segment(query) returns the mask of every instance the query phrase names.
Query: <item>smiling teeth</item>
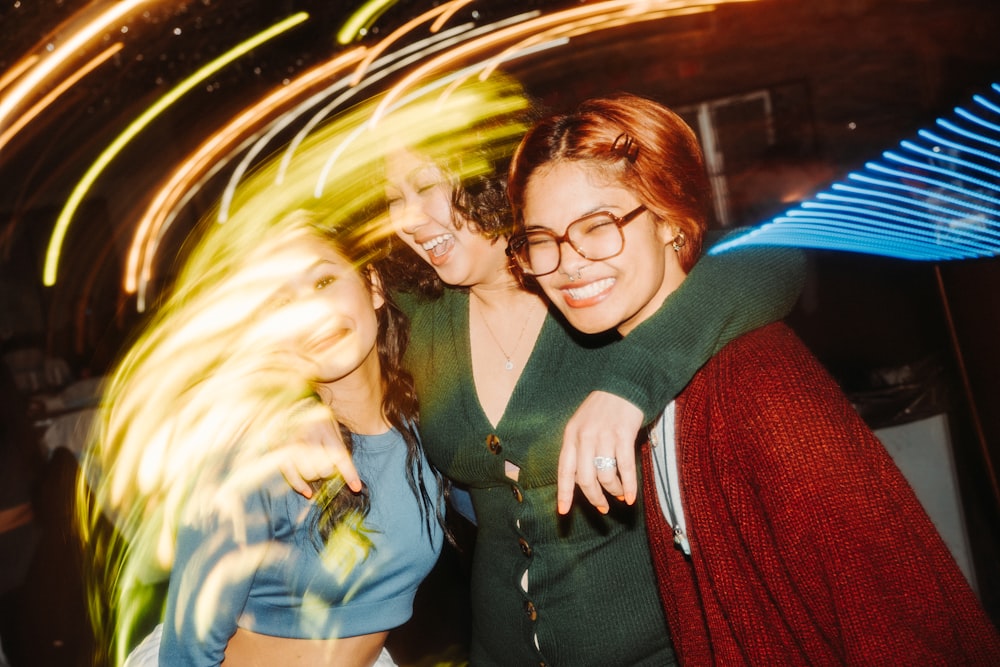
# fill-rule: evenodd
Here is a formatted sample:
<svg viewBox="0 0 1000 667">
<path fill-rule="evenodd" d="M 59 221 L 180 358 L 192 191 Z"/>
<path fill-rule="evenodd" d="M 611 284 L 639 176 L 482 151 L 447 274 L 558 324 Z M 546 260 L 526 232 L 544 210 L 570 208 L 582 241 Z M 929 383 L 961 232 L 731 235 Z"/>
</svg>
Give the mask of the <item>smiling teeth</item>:
<svg viewBox="0 0 1000 667">
<path fill-rule="evenodd" d="M 581 287 L 563 288 L 570 296 L 573 300 L 581 300 L 593 297 L 610 288 L 615 283 L 615 279 L 611 278 L 606 278 Z"/>
<path fill-rule="evenodd" d="M 426 251 L 431 252 L 436 247 L 453 239 L 453 235 L 449 233 L 446 233 L 433 238 L 421 244 L 421 247 Z"/>
</svg>

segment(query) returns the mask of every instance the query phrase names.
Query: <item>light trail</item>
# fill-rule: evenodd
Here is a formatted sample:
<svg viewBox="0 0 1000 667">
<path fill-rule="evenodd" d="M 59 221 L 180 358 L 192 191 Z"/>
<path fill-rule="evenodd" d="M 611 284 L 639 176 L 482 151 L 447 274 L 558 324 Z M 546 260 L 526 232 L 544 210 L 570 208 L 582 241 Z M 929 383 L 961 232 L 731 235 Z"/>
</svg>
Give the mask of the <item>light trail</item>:
<svg viewBox="0 0 1000 667">
<path fill-rule="evenodd" d="M 75 71 L 69 76 L 63 79 L 50 91 L 28 109 L 20 114 L 17 120 L 0 133 L 0 147 L 5 146 L 15 134 L 19 132 L 40 114 L 59 97 L 77 83 L 88 74 L 105 62 L 123 48 L 123 44 L 119 42 L 113 45 Z"/>
<path fill-rule="evenodd" d="M 991 114 L 1000 121 L 1000 105 L 980 94 L 972 99 L 981 108 L 978 114 L 961 107 L 955 109 L 953 118 L 939 118 L 935 123 L 939 131 L 919 130 L 916 139 L 902 141 L 897 150 L 883 152 L 883 161 L 872 161 L 815 197 L 760 225 L 732 236 L 709 250 L 712 255 L 745 245 L 783 245 L 867 253 L 920 261 L 940 261 L 1000 255 L 1000 198 L 999 172 L 988 165 L 998 162 L 999 140 L 988 135 L 1000 133 L 1000 124 L 980 114 Z M 979 127 L 975 130 L 962 126 L 963 121 Z M 993 93 L 1000 94 L 1000 85 L 992 84 Z"/>
<path fill-rule="evenodd" d="M 20 77 L 23 73 L 34 65 L 39 60 L 39 56 L 35 55 L 29 55 L 17 62 L 6 72 L 0 75 L 0 93 L 13 81 Z"/>
<path fill-rule="evenodd" d="M 407 72 L 372 117 L 374 122 L 411 89 L 419 89 L 421 80 L 433 78 L 461 63 L 464 76 L 489 77 L 498 65 L 546 48 L 561 46 L 576 36 L 640 21 L 661 20 L 686 13 L 710 11 L 720 4 L 755 0 L 692 1 L 688 0 L 610 0 L 545 14 L 530 12 L 479 27 L 460 26 L 436 35 L 460 10 L 473 4 L 472 0 L 452 0 L 410 20 L 370 48 L 352 52 L 345 59 L 353 61 L 353 76 L 342 78 L 272 122 L 261 138 L 261 117 L 287 105 L 310 89 L 309 73 L 293 79 L 287 88 L 256 104 L 204 142 L 177 166 L 153 195 L 137 225 L 126 259 L 122 286 L 126 293 L 137 293 L 137 308 L 144 310 L 147 299 L 145 289 L 151 280 L 159 241 L 178 213 L 178 203 L 191 200 L 190 189 L 198 190 L 209 174 L 217 174 L 222 168 L 217 162 L 229 162 L 235 150 L 245 150 L 249 138 L 257 138 L 252 148 L 244 155 L 227 187 L 220 208 L 220 220 L 225 220 L 235 186 L 266 145 L 317 103 L 344 91 L 306 124 L 311 127 L 361 95 L 366 88 L 400 70 Z M 46 255 L 43 282 L 47 285 L 55 284 L 58 259 L 71 220 L 84 195 L 107 165 L 156 114 L 150 108 L 105 150 L 74 190 L 56 222 Z M 424 25 L 432 36 L 394 51 L 391 47 Z M 161 100 L 155 107 L 159 111 L 197 83 L 187 80 L 171 93 L 171 101 Z M 294 147 L 286 152 L 285 164 L 278 174 L 279 184 L 294 153 Z M 391 3 L 370 3 L 363 10 L 389 10 Z M 336 64 L 323 70 L 334 78 L 343 68 Z M 452 78 L 453 86 L 461 84 L 461 78 Z M 316 194 L 322 193 L 322 186 L 317 184 Z M 202 69 L 194 77 L 205 76 Z"/>
<path fill-rule="evenodd" d="M 155 194 L 139 222 L 127 255 L 124 290 L 128 293 L 136 292 L 139 284 L 147 282 L 150 276 L 152 258 L 161 229 L 174 213 L 174 205 L 205 172 L 215 166 L 218 170 L 225 166 L 219 162 L 219 156 L 232 150 L 234 145 L 243 144 L 253 140 L 253 136 L 247 137 L 248 128 L 259 127 L 263 119 L 270 117 L 274 110 L 282 107 L 322 81 L 353 65 L 364 54 L 364 49 L 353 49 L 331 61 L 315 67 L 292 81 L 286 86 L 281 86 L 232 119 L 222 128 L 207 139 L 168 176 L 165 183 Z"/>
<path fill-rule="evenodd" d="M 50 287 L 56 283 L 58 262 L 64 240 L 73 216 L 89 190 L 107 166 L 141 131 L 185 94 L 224 67 L 256 47 L 307 20 L 308 14 L 298 13 L 245 41 L 205 65 L 181 82 L 144 112 L 125 129 L 97 158 L 74 189 L 58 217 L 46 252 L 42 283 Z"/>
<path fill-rule="evenodd" d="M 337 33 L 337 42 L 342 45 L 346 45 L 364 36 L 373 23 L 386 11 L 398 2 L 396 0 L 370 0 L 352 14 Z"/>
<path fill-rule="evenodd" d="M 31 64 L 15 64 L 13 70 L 25 72 L 0 99 L 0 127 L 6 127 L 9 118 L 24 101 L 35 91 L 45 89 L 44 81 L 56 72 L 63 64 L 72 59 L 111 25 L 150 0 L 121 0 L 113 3 L 101 3 L 104 8 L 98 11 L 91 5 L 59 26 L 50 36 L 43 40 L 53 44 L 53 50 L 43 57 L 30 56 Z M 69 38 L 60 43 L 53 35 L 69 34 Z M 87 17 L 96 12 L 96 16 L 92 19 Z"/>
</svg>

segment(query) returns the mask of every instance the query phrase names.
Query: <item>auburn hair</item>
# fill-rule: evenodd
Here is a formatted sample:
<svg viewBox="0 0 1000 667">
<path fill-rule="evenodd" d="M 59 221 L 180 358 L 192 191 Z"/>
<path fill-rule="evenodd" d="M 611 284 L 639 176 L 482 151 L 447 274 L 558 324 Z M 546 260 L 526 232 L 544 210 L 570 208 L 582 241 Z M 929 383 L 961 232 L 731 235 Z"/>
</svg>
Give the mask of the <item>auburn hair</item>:
<svg viewBox="0 0 1000 667">
<path fill-rule="evenodd" d="M 668 224 L 675 232 L 683 232 L 687 242 L 678 250 L 682 268 L 689 272 L 701 254 L 710 207 L 710 186 L 697 136 L 679 115 L 658 103 L 636 95 L 621 93 L 587 100 L 571 113 L 553 115 L 536 123 L 523 138 L 513 157 L 508 180 L 508 194 L 513 208 L 515 228 L 523 228 L 524 193 L 529 180 L 536 171 L 557 161 L 585 161 L 600 169 L 608 178 L 631 190 L 661 224 Z"/>
</svg>

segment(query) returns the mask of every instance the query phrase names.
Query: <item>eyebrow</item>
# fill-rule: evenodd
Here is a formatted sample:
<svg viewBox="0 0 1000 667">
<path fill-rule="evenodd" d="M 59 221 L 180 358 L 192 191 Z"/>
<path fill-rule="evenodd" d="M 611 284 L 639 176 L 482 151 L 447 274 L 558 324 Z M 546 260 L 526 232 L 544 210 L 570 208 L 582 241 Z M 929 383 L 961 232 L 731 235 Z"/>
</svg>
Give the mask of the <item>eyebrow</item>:
<svg viewBox="0 0 1000 667">
<path fill-rule="evenodd" d="M 610 208 L 614 208 L 617 206 L 613 204 L 601 204 L 567 222 L 567 227 L 573 223 L 598 213 L 611 213 Z M 543 225 L 525 225 L 524 231 L 545 230 L 552 231 L 551 227 Z"/>
<path fill-rule="evenodd" d="M 335 268 L 339 268 L 339 263 L 323 258 L 319 258 L 307 268 L 307 271 L 311 271 L 324 265 L 327 265 Z"/>
</svg>

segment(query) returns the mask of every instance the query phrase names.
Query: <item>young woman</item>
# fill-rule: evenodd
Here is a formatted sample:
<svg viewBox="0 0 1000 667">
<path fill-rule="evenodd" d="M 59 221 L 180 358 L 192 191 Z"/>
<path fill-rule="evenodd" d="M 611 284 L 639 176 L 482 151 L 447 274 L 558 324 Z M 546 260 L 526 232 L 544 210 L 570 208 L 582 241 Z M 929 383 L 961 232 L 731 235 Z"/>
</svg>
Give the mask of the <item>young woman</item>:
<svg viewBox="0 0 1000 667">
<path fill-rule="evenodd" d="M 391 221 L 406 248 L 396 254 L 406 268 L 403 281 L 446 284 L 435 299 L 402 301 L 412 321 L 413 344 L 406 358 L 421 400 L 421 429 L 429 458 L 447 476 L 470 490 L 478 525 L 472 569 L 472 665 L 522 664 L 587 665 L 668 665 L 674 656 L 657 593 L 641 507 L 596 498 L 596 508 L 578 502 L 564 518 L 557 515 L 557 466 L 566 423 L 584 400 L 597 395 L 640 416 L 633 426 L 621 427 L 619 411 L 588 436 L 632 449 L 643 412 L 660 410 L 722 343 L 739 334 L 785 315 L 797 297 L 802 264 L 798 253 L 779 250 L 708 260 L 692 278 L 693 291 L 666 308 L 662 328 L 639 344 L 622 349 L 620 360 L 610 367 L 608 351 L 626 345 L 607 336 L 577 336 L 553 315 L 538 294 L 523 287 L 510 271 L 505 242 L 512 226 L 501 167 L 460 179 L 448 156 L 425 145 L 388 156 L 386 190 Z M 705 288 L 721 295 L 715 307 L 704 308 L 696 297 Z M 653 373 L 645 343 L 664 351 L 653 363 L 669 372 Z M 714 330 L 716 339 L 689 334 L 689 327 Z M 511 152 L 490 149 L 494 165 Z M 744 290 L 725 289 L 730 280 L 743 283 Z"/>
<path fill-rule="evenodd" d="M 682 664 L 930 665 L 1000 664 L 1000 639 L 902 475 L 826 372 L 786 326 L 776 323 L 741 336 L 717 353 L 651 427 L 643 489 L 650 541 L 663 602 L 677 655 Z M 628 340 L 648 326 L 666 326 L 658 317 L 697 275 L 705 228 L 708 186 L 696 137 L 678 116 L 648 99 L 624 95 L 586 101 L 576 112 L 539 121 L 525 136 L 513 161 L 509 190 L 520 228 L 510 244 L 517 261 L 571 325 L 585 334 L 615 329 Z M 703 308 L 716 308 L 722 293 L 704 300 Z"/>
<path fill-rule="evenodd" d="M 388 631 L 409 619 L 417 586 L 435 563 L 443 540 L 439 481 L 422 454 L 416 430 L 416 398 L 410 376 L 400 367 L 408 336 L 406 319 L 383 291 L 373 251 L 357 229 L 338 225 L 334 215 L 297 211 L 275 221 L 239 218 L 213 228 L 196 248 L 172 296 L 116 370 L 106 395 L 95 446 L 85 466 L 97 492 L 97 507 L 112 516 L 128 543 L 112 601 L 118 611 L 118 660 L 126 651 L 138 620 L 129 616 L 144 581 L 171 570 L 162 627 L 132 659 L 134 663 L 169 665 L 335 665 L 347 667 L 393 664 L 382 650 Z M 328 420 L 335 413 L 365 488 L 359 495 L 347 490 L 339 477 L 317 482 L 310 501 L 288 488 L 274 463 L 284 445 L 318 421 Z"/>
</svg>

